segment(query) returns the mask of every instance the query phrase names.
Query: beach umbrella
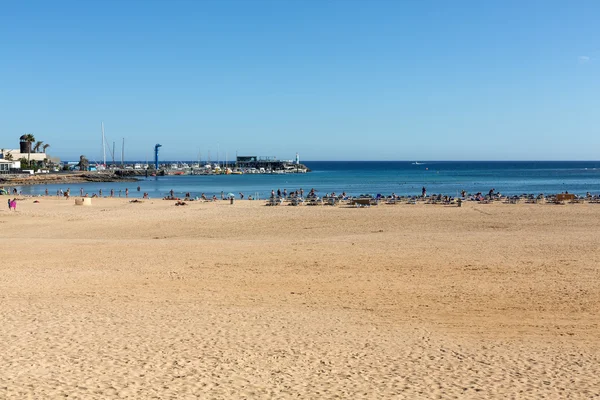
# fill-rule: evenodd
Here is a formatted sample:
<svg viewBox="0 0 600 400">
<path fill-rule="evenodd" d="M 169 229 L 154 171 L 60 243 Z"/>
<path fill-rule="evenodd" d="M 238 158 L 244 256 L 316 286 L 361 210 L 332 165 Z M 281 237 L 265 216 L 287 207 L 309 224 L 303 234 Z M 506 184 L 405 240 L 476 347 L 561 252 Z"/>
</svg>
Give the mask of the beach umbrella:
<svg viewBox="0 0 600 400">
<path fill-rule="evenodd" d="M 231 197 L 235 198 L 235 195 L 233 193 L 229 193 L 226 195 L 230 198 L 233 198 Z"/>
</svg>

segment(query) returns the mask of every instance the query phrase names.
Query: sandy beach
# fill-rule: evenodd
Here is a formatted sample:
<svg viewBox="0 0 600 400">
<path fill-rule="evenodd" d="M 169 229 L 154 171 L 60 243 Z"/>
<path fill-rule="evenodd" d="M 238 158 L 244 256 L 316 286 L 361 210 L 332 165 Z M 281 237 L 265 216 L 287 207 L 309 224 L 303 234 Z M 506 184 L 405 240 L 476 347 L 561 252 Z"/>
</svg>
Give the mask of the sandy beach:
<svg viewBox="0 0 600 400">
<path fill-rule="evenodd" d="M 261 201 L 198 203 L 176 208 L 172 202 L 159 200 L 131 203 L 124 199 L 93 199 L 92 207 L 74 206 L 74 199 L 41 198 L 20 200 L 16 212 L 7 211 L 6 196 L 0 196 L 4 203 L 0 216 L 0 344 L 0 398 L 30 399 L 150 399 L 300 398 L 305 399 L 464 399 L 586 399 L 600 396 L 600 205 L 464 204 L 462 208 L 437 205 L 383 205 L 362 209 L 338 207 L 265 207 Z"/>
</svg>

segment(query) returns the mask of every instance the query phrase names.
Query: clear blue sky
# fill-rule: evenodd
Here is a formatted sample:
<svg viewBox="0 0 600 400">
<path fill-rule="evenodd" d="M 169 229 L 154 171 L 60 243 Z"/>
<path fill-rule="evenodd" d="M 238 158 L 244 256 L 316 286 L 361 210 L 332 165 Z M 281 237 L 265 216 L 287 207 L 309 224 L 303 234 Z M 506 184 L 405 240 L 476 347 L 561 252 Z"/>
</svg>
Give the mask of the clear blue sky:
<svg viewBox="0 0 600 400">
<path fill-rule="evenodd" d="M 199 150 L 205 159 L 208 149 L 215 160 L 218 144 L 222 155 L 251 154 L 292 158 L 297 151 L 306 160 L 475 160 L 562 159 L 585 160 L 600 159 L 600 1 L 328 1 L 324 0 L 232 1 L 25 1 L 3 1 L 0 16 L 0 147 L 16 147 L 19 135 L 30 132 L 52 145 L 53 154 L 69 160 L 84 154 L 93 161 L 101 158 L 100 122 L 104 120 L 107 139 L 119 143 L 126 138 L 126 159 L 150 159 L 155 142 L 162 143 L 162 159 L 196 159 Z"/>
</svg>

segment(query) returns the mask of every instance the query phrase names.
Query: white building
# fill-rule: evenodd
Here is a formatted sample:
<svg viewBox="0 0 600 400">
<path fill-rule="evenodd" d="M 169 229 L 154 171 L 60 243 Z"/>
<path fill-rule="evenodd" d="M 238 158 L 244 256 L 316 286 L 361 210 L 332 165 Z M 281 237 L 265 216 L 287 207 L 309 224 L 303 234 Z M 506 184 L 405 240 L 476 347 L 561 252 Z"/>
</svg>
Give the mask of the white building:
<svg viewBox="0 0 600 400">
<path fill-rule="evenodd" d="M 12 169 L 20 169 L 21 164 L 19 160 L 13 161 L 6 160 L 2 159 L 0 159 L 0 174 L 5 174 L 9 173 Z"/>
<path fill-rule="evenodd" d="M 36 153 L 32 152 L 31 154 L 27 153 L 22 153 L 17 149 L 4 149 L 4 153 L 0 149 L 0 159 L 5 159 L 7 154 L 11 153 L 13 160 L 19 160 L 22 158 L 28 159 L 36 161 L 42 161 L 49 157 L 44 153 Z"/>
</svg>

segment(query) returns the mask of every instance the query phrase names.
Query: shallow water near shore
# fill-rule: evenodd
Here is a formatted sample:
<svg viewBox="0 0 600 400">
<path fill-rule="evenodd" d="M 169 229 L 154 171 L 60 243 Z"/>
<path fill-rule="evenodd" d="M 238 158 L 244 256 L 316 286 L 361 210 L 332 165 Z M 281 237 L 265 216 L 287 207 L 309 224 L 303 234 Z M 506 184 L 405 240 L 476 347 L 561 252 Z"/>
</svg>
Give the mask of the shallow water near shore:
<svg viewBox="0 0 600 400">
<path fill-rule="evenodd" d="M 304 163 L 313 171 L 306 174 L 267 175 L 259 174 L 231 175 L 173 176 L 142 178 L 139 183 L 123 182 L 25 186 L 19 188 L 24 194 L 33 195 L 43 194 L 47 188 L 50 194 L 56 194 L 57 190 L 70 188 L 73 195 L 78 195 L 81 188 L 90 195 L 102 189 L 104 195 L 108 195 L 111 189 L 115 189 L 115 196 L 125 196 L 125 188 L 129 189 L 131 197 L 141 197 L 143 192 L 148 192 L 151 197 L 164 197 L 171 189 L 179 196 L 189 192 L 194 196 L 204 193 L 208 196 L 231 192 L 239 196 L 239 192 L 261 198 L 269 197 L 271 190 L 285 189 L 289 191 L 315 188 L 319 194 L 345 192 L 350 195 L 375 194 L 419 195 L 424 185 L 429 193 L 454 196 L 464 190 L 470 193 L 486 192 L 493 188 L 498 192 L 509 195 L 527 193 L 535 194 L 568 192 L 583 195 L 587 192 L 600 194 L 600 161 L 575 161 L 463 162 L 431 161 L 425 162 L 373 162 L 369 161 L 347 162 L 314 161 Z M 138 184 L 142 190 L 137 192 Z"/>
</svg>

